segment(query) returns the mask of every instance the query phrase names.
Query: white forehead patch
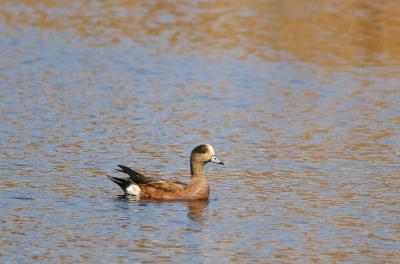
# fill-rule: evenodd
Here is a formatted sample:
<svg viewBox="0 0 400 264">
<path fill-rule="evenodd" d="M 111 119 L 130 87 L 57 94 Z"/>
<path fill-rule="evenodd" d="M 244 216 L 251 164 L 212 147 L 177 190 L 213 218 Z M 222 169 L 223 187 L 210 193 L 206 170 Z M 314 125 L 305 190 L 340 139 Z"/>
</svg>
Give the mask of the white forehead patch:
<svg viewBox="0 0 400 264">
<path fill-rule="evenodd" d="M 213 147 L 209 144 L 207 144 L 208 150 L 209 150 L 211 155 L 215 155 Z"/>
</svg>

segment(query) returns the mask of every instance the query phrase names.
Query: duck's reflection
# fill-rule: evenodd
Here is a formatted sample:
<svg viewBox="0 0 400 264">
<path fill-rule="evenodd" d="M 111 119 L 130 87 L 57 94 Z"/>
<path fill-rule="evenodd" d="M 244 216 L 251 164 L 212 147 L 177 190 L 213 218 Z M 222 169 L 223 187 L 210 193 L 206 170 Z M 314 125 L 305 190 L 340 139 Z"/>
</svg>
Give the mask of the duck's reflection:
<svg viewBox="0 0 400 264">
<path fill-rule="evenodd" d="M 143 200 L 139 200 L 141 199 L 134 196 L 117 195 L 119 196 L 116 196 L 116 200 L 129 202 L 133 202 L 138 203 L 139 206 L 146 206 L 150 204 L 151 203 L 172 203 L 170 202 L 177 203 L 186 204 L 188 212 L 187 215 L 189 219 L 194 220 L 201 220 L 203 217 L 205 211 L 208 206 L 209 202 L 209 200 L 205 200 L 185 201 L 161 201 Z"/>
<path fill-rule="evenodd" d="M 190 201 L 186 202 L 188 210 L 188 217 L 193 220 L 199 220 L 203 218 L 204 211 L 205 211 L 208 206 L 209 202 L 209 200 L 198 200 L 196 201 Z"/>
</svg>

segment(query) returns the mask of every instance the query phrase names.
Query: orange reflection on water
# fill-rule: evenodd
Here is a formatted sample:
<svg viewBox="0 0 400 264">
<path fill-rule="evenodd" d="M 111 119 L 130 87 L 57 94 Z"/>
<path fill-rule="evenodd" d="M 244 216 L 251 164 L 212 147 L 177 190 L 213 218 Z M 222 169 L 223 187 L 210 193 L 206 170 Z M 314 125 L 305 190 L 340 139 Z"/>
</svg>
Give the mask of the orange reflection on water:
<svg viewBox="0 0 400 264">
<path fill-rule="evenodd" d="M 8 26 L 31 26 L 61 31 L 70 30 L 87 39 L 94 45 L 112 45 L 126 38 L 136 43 L 156 44 L 158 51 L 174 51 L 197 54 L 204 56 L 211 54 L 215 56 L 233 56 L 237 58 L 245 58 L 255 56 L 264 60 L 278 60 L 288 58 L 287 54 L 303 61 L 328 66 L 346 65 L 353 66 L 366 66 L 397 65 L 400 58 L 400 21 L 399 16 L 400 6 L 396 0 L 376 1 L 360 0 L 338 1 L 319 0 L 311 1 L 253 1 L 249 2 L 235 1 L 183 2 L 179 1 L 165 2 L 127 1 L 122 0 L 110 2 L 106 1 L 33 1 L 5 2 L 1 3 L 0 14 Z"/>
</svg>

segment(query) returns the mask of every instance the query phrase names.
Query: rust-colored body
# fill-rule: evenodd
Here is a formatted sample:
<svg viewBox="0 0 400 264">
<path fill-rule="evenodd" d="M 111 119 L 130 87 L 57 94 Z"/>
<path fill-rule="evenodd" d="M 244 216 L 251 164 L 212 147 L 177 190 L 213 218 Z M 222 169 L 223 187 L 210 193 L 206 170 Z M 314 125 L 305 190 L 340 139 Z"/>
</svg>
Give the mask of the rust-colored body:
<svg viewBox="0 0 400 264">
<path fill-rule="evenodd" d="M 149 184 L 140 184 L 138 185 L 141 190 L 140 197 L 143 199 L 166 200 L 204 200 L 208 199 L 209 195 L 209 186 L 206 179 L 205 178 L 190 182 L 190 185 L 186 185 L 173 182 L 163 181 L 150 182 Z"/>
</svg>

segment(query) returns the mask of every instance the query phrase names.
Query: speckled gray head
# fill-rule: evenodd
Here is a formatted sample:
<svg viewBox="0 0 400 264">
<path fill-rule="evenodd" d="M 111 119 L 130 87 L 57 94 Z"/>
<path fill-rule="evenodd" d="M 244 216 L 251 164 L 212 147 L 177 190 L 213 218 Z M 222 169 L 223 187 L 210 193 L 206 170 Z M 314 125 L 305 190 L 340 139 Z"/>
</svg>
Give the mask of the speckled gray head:
<svg viewBox="0 0 400 264">
<path fill-rule="evenodd" d="M 192 158 L 195 155 L 199 155 L 204 157 L 207 160 L 203 160 L 204 163 L 211 162 L 216 163 L 222 165 L 224 165 L 224 163 L 216 157 L 213 147 L 209 144 L 203 144 L 194 148 L 191 154 Z"/>
</svg>

